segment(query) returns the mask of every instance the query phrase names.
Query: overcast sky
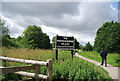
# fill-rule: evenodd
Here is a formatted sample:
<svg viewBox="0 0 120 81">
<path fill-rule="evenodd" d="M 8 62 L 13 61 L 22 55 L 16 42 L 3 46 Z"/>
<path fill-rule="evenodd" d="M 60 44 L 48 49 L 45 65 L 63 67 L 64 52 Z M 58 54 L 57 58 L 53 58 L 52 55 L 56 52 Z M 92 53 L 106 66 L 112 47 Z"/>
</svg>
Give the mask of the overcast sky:
<svg viewBox="0 0 120 81">
<path fill-rule="evenodd" d="M 6 20 L 6 25 L 8 25 L 10 32 L 11 37 L 19 37 L 17 36 L 22 35 L 23 31 L 27 28 L 28 25 L 36 25 L 41 27 L 43 31 L 43 32 L 47 33 L 50 37 L 51 40 L 52 38 L 52 37 L 58 34 L 58 35 L 67 36 L 74 36 L 80 43 L 84 45 L 85 44 L 89 41 L 92 45 L 93 44 L 96 34 L 97 29 L 105 22 L 115 20 L 113 21 L 118 21 L 118 7 L 116 3 L 114 2 L 2 2 L 2 3 L 0 6 L 2 5 L 2 18 Z"/>
</svg>

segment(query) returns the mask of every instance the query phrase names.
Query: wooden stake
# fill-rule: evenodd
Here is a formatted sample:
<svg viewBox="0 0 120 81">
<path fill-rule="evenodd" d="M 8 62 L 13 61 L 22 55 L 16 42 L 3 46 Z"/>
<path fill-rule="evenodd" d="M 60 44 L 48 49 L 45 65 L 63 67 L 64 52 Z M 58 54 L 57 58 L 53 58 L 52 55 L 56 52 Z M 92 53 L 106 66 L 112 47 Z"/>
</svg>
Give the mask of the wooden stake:
<svg viewBox="0 0 120 81">
<path fill-rule="evenodd" d="M 71 53 L 73 59 L 74 50 L 71 50 Z"/>
<path fill-rule="evenodd" d="M 52 81 L 52 60 L 50 58 L 48 61 L 47 59 L 48 65 L 47 72 L 47 76 L 49 76 L 48 79 L 48 81 Z"/>
<path fill-rule="evenodd" d="M 40 71 L 40 66 L 38 65 L 34 65 L 35 69 L 35 76 L 39 75 Z M 35 81 L 39 81 L 39 79 L 35 79 Z"/>
<path fill-rule="evenodd" d="M 58 60 L 58 49 L 56 49 L 56 60 Z"/>
</svg>

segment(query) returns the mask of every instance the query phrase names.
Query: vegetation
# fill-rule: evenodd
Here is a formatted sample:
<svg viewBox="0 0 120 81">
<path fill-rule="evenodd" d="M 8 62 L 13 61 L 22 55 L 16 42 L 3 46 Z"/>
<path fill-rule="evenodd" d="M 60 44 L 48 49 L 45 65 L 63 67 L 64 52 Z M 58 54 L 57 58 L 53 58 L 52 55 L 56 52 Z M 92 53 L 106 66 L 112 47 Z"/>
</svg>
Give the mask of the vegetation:
<svg viewBox="0 0 120 81">
<path fill-rule="evenodd" d="M 120 23 L 115 22 L 111 21 L 113 22 L 107 22 L 102 25 L 97 31 L 95 41 L 94 47 L 97 52 L 99 52 L 104 48 L 106 50 L 108 51 L 106 52 L 113 53 L 120 53 L 120 49 L 119 51 L 120 47 L 120 34 L 119 36 L 120 32 Z"/>
<path fill-rule="evenodd" d="M 12 46 L 17 47 L 17 46 L 14 41 L 10 40 L 12 39 L 9 34 L 9 31 L 7 26 L 5 26 L 5 20 L 4 20 L 0 18 L 0 30 L 1 28 L 0 35 L 0 46 Z"/>
<path fill-rule="evenodd" d="M 55 35 L 52 39 L 52 48 L 55 48 L 55 43 L 56 37 Z"/>
<path fill-rule="evenodd" d="M 15 47 L 30 48 L 32 48 L 37 49 L 35 48 L 42 49 L 51 49 L 52 48 L 50 42 L 49 36 L 45 33 L 43 33 L 40 27 L 35 25 L 31 26 L 28 26 L 27 30 L 26 28 L 25 31 L 24 30 L 23 35 L 18 37 L 19 38 L 12 38 L 10 37 L 8 27 L 5 26 L 5 21 L 0 18 L 0 29 L 2 29 L 2 33 L 0 35 L 0 41 L 2 41 L 2 45 L 0 45 L 1 46 L 5 46 L 10 47 L 8 46 Z"/>
<path fill-rule="evenodd" d="M 83 48 L 84 51 L 92 51 L 93 49 L 92 45 L 88 42 Z"/>
<path fill-rule="evenodd" d="M 40 27 L 34 25 L 32 26 L 28 26 L 28 27 L 23 33 L 23 38 L 22 42 L 26 44 L 26 47 L 32 48 L 45 49 L 50 49 L 51 47 L 49 36 L 47 34 L 43 33 Z"/>
<path fill-rule="evenodd" d="M 5 20 L 1 19 L 1 16 L 0 18 L 0 27 L 1 31 L 0 32 L 0 36 L 8 35 L 9 31 L 7 26 L 5 26 Z"/>
<path fill-rule="evenodd" d="M 2 32 L 0 36 L 0 41 L 2 41 L 2 46 L 13 47 L 25 48 L 40 49 L 51 49 L 55 47 L 55 37 L 53 37 L 52 41 L 52 45 L 50 44 L 50 40 L 48 35 L 47 34 L 42 32 L 41 27 L 34 25 L 30 26 L 30 24 L 25 30 L 22 35 L 16 38 L 11 38 L 9 34 L 9 31 L 7 26 L 5 26 L 5 22 L 4 20 L 0 18 L 0 27 L 2 30 Z M 83 49 L 85 51 L 92 51 L 94 46 L 94 50 L 98 52 L 99 52 L 104 48 L 107 52 L 112 53 L 120 53 L 120 42 L 119 44 L 120 38 L 119 34 L 120 32 L 120 23 L 115 22 L 111 21 L 113 22 L 107 22 L 102 25 L 104 26 L 101 26 L 97 31 L 95 40 L 94 45 L 93 47 L 89 42 L 83 47 L 82 44 L 81 46 L 75 37 L 75 49 Z"/>
<path fill-rule="evenodd" d="M 120 67 L 119 63 L 120 65 L 120 57 L 119 59 L 120 55 L 120 54 L 114 53 L 108 53 L 107 59 L 107 63 L 117 67 Z M 87 51 L 85 52 L 78 53 L 81 55 L 92 60 L 94 60 L 100 62 L 102 61 L 100 55 L 100 53 L 93 51 L 95 52 L 89 51 L 90 52 Z"/>
<path fill-rule="evenodd" d="M 3 48 L 3 56 L 6 56 L 11 57 L 24 59 L 39 60 L 46 61 L 48 59 L 52 59 L 53 64 L 52 77 L 53 81 L 55 81 L 57 79 L 73 81 L 78 81 L 82 80 L 89 81 L 87 80 L 91 81 L 99 79 L 100 81 L 101 79 L 105 81 L 109 79 L 111 79 L 108 75 L 108 74 L 104 69 L 99 66 L 95 66 L 94 64 L 79 58 L 75 57 L 72 60 L 71 56 L 70 51 L 65 51 L 59 50 L 59 59 L 57 62 L 55 59 L 55 50 L 40 50 L 36 49 L 38 50 L 32 49 L 26 49 L 18 48 L 20 49 Z M 7 62 L 7 66 L 22 66 L 26 64 L 11 62 Z M 41 72 L 42 74 L 46 74 L 46 69 L 45 67 L 41 67 Z M 11 79 L 13 78 L 7 77 L 7 79 Z M 21 78 L 20 75 L 19 78 Z M 5 79 L 5 78 L 6 77 L 2 78 Z M 32 72 L 34 71 L 29 71 Z M 18 79 L 18 76 L 17 77 Z M 15 80 L 15 77 L 14 78 Z"/>
<path fill-rule="evenodd" d="M 75 39 L 75 49 L 79 49 L 81 47 L 79 45 L 81 44 L 77 41 L 76 37 Z"/>
<path fill-rule="evenodd" d="M 9 34 L 9 31 L 7 26 L 5 26 L 5 22 L 4 20 L 0 18 L 0 29 L 2 29 L 0 32 L 0 42 L 3 42 L 2 43 L 2 46 L 6 46 L 7 47 L 3 47 L 2 52 L 3 52 L 3 56 L 6 56 L 16 58 L 26 59 L 31 60 L 38 60 L 45 61 L 48 59 L 52 59 L 53 63 L 53 67 L 52 74 L 53 81 L 57 80 L 55 79 L 60 79 L 72 81 L 80 81 L 78 80 L 92 81 L 97 79 L 101 80 L 100 79 L 104 80 L 111 79 L 108 75 L 108 73 L 99 66 L 95 66 L 94 64 L 79 58 L 76 57 L 75 56 L 73 60 L 69 51 L 63 51 L 59 50 L 59 57 L 57 62 L 55 59 L 55 50 L 50 50 L 50 49 L 55 47 L 55 38 L 54 36 L 52 42 L 52 46 L 51 46 L 49 37 L 46 33 L 42 32 L 41 27 L 35 25 L 29 26 L 25 30 L 22 35 L 16 38 L 11 38 Z M 119 34 L 120 32 L 120 23 L 115 22 L 111 21 L 113 22 L 107 22 L 102 25 L 97 31 L 94 46 L 94 50 L 97 51 L 98 52 L 84 52 L 80 53 L 82 55 L 90 59 L 95 60 L 99 62 L 101 62 L 101 59 L 98 53 L 96 53 L 99 52 L 104 48 L 108 52 L 112 54 L 108 54 L 107 62 L 112 65 L 115 66 L 119 66 L 118 63 L 120 63 L 120 59 L 118 57 L 119 55 L 115 53 L 120 53 L 120 42 L 119 44 L 120 38 Z M 83 46 L 79 44 L 79 43 L 76 38 L 75 41 L 75 49 L 82 49 L 85 51 L 91 51 L 93 50 L 93 46 L 88 42 L 83 48 Z M 7 73 L 9 74 L 3 74 L 1 79 L 5 80 L 3 81 L 15 79 L 14 80 L 22 79 L 23 77 L 13 74 Z M 10 62 L 7 62 L 7 66 L 21 66 L 26 65 L 26 64 Z M 46 73 L 45 67 L 42 67 L 41 69 L 40 67 L 42 75 L 43 74 L 47 74 Z M 33 72 L 33 70 L 30 70 L 30 72 Z M 1 49 L 0 49 L 0 53 L 1 53 Z M 1 48 L 1 43 L 0 44 L 0 46 Z M 3 64 L 0 65 L 4 65 L 4 62 Z M 16 48 L 11 48 L 14 47 Z"/>
</svg>

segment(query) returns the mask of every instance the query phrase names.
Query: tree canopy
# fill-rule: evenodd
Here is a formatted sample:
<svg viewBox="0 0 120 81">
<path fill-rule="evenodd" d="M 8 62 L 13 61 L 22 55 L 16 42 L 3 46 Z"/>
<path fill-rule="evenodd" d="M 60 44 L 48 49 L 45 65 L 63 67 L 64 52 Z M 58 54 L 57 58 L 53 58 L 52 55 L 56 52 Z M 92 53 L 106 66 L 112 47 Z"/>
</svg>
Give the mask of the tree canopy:
<svg viewBox="0 0 120 81">
<path fill-rule="evenodd" d="M 92 45 L 88 42 L 84 47 L 83 50 L 86 51 L 92 51 L 93 49 Z"/>
<path fill-rule="evenodd" d="M 15 47 L 32 48 L 37 49 L 35 48 L 42 49 L 51 49 L 51 46 L 49 36 L 47 34 L 42 32 L 41 27 L 34 25 L 32 26 L 28 26 L 26 30 L 25 28 L 25 31 L 24 31 L 22 36 L 18 36 L 17 38 L 11 38 L 9 34 L 9 30 L 7 26 L 5 26 L 5 22 L 4 20 L 0 18 L 0 30 L 1 28 L 0 35 L 0 46 L 8 46 L 6 47 L 10 46 Z"/>
<path fill-rule="evenodd" d="M 0 36 L 3 36 L 8 35 L 9 31 L 8 27 L 6 26 L 5 25 L 5 20 L 1 19 L 1 16 L 0 18 L 0 30 L 1 28 L 0 32 Z"/>
<path fill-rule="evenodd" d="M 13 40 L 12 42 L 10 35 L 9 36 L 9 31 L 8 26 L 5 26 L 5 20 L 4 20 L 0 18 L 0 30 L 1 28 L 0 33 L 0 46 L 12 46 L 17 47 L 17 46 Z"/>
<path fill-rule="evenodd" d="M 32 48 L 46 49 L 50 49 L 51 47 L 49 36 L 45 33 L 42 32 L 41 27 L 34 25 L 32 26 L 28 26 L 27 28 L 23 33 L 23 40 L 22 38 L 23 42 L 24 43 L 25 43 L 27 47 Z M 17 38 L 20 39 L 20 38 L 21 37 Z"/>
<path fill-rule="evenodd" d="M 75 49 L 79 49 L 80 48 L 79 43 L 76 38 L 75 41 Z"/>
<path fill-rule="evenodd" d="M 104 48 L 106 51 L 112 53 L 110 52 L 120 53 L 120 34 L 119 36 L 120 32 L 120 23 L 111 21 L 112 22 L 107 22 L 102 25 L 97 31 L 95 40 L 94 45 L 95 50 L 99 52 Z"/>
</svg>

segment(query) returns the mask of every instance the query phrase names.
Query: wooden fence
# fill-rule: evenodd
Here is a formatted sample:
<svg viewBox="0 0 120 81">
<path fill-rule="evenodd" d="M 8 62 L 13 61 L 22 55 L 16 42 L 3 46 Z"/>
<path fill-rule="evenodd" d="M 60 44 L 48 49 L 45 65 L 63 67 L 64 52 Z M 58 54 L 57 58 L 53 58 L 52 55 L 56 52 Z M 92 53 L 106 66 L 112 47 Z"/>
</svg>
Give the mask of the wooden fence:
<svg viewBox="0 0 120 81">
<path fill-rule="evenodd" d="M 17 62 L 21 63 L 32 64 L 31 66 L 21 66 L 17 67 L 19 66 L 15 67 L 0 67 L 0 71 L 2 71 L 2 73 L 15 73 L 21 75 L 30 77 L 35 78 L 36 81 L 39 81 L 41 79 L 46 79 L 47 81 L 51 81 L 52 79 L 52 60 L 51 59 L 47 60 L 47 62 L 40 61 L 26 60 L 22 59 L 12 58 L 0 56 L 0 60 L 6 61 Z M 40 74 L 40 67 L 42 66 L 47 66 L 47 75 L 44 75 Z M 31 70 L 34 69 L 35 71 L 35 73 L 31 73 L 25 72 L 27 70 Z"/>
</svg>

